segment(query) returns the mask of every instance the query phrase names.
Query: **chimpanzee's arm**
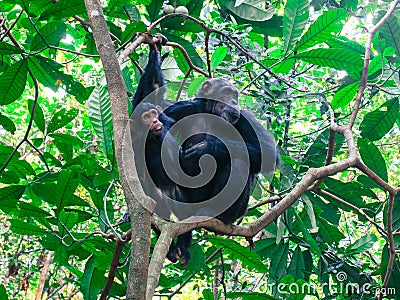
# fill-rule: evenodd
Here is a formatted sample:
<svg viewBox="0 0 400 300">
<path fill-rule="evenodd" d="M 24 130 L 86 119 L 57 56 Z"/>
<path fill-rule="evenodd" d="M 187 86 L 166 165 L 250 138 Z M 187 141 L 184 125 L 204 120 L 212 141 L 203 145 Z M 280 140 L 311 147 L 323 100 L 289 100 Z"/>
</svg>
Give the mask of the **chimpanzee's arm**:
<svg viewBox="0 0 400 300">
<path fill-rule="evenodd" d="M 165 85 L 165 82 L 161 67 L 162 62 L 160 49 L 161 45 L 165 43 L 164 38 L 160 38 L 160 43 L 156 44 L 149 44 L 150 49 L 148 63 L 144 70 L 139 82 L 136 92 L 132 101 L 133 109 L 135 109 L 138 104 L 150 94 L 159 88 Z M 159 99 L 160 104 L 163 99 Z M 161 98 L 164 95 L 160 95 Z M 153 104 L 159 104 L 158 102 Z"/>
</svg>

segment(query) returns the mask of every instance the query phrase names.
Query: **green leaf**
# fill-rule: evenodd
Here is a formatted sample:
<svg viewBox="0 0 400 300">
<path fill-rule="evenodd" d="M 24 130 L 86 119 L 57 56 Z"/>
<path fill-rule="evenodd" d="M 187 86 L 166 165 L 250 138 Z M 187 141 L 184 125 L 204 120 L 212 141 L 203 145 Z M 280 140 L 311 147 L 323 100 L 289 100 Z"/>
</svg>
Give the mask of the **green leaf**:
<svg viewBox="0 0 400 300">
<path fill-rule="evenodd" d="M 23 49 L 20 48 L 13 45 L 9 44 L 5 42 L 0 41 L 0 55 L 1 55 L 20 54 L 24 52 Z"/>
<path fill-rule="evenodd" d="M 84 205 L 87 203 L 82 201 L 82 200 L 74 195 L 76 189 L 80 182 L 81 178 L 80 173 L 74 169 L 69 170 L 62 170 L 58 177 L 57 184 L 52 182 L 51 183 L 37 184 L 33 185 L 33 192 L 39 197 L 43 200 L 57 207 L 57 215 L 62 211 L 64 207 L 74 205 Z"/>
<path fill-rule="evenodd" d="M 91 300 L 96 300 L 103 289 L 106 278 L 104 275 L 104 271 L 100 272 L 97 268 L 96 256 L 92 256 L 86 263 L 84 273 L 81 279 L 81 284 L 80 289 L 83 295 L 84 295 L 84 299 Z"/>
<path fill-rule="evenodd" d="M 64 108 L 62 108 L 62 109 L 56 112 L 53 116 L 47 128 L 47 133 L 52 133 L 58 129 L 59 129 L 70 123 L 73 119 L 75 119 L 78 114 L 79 111 L 76 109 L 72 109 L 68 111 Z"/>
<path fill-rule="evenodd" d="M 163 32 L 163 33 L 168 40 L 179 44 L 185 49 L 193 64 L 199 68 L 203 68 L 203 61 L 197 52 L 195 46 L 194 48 L 193 43 L 186 40 L 179 36 L 172 34 L 168 32 Z M 175 50 L 174 53 L 175 55 Z M 182 72 L 185 73 L 187 72 Z"/>
<path fill-rule="evenodd" d="M 203 76 L 196 78 L 189 84 L 188 89 L 188 96 L 191 97 L 195 95 L 199 89 L 202 84 L 207 78 Z"/>
<path fill-rule="evenodd" d="M 101 148 L 106 157 L 111 161 L 113 161 L 114 154 L 113 147 L 113 134 L 112 121 L 111 106 L 107 89 L 103 86 L 99 84 L 93 91 L 88 100 L 86 104 L 89 109 L 88 114 L 90 120 L 96 134 L 98 136 Z"/>
<path fill-rule="evenodd" d="M 45 130 L 45 120 L 43 111 L 39 104 L 40 103 L 36 103 L 34 115 L 34 122 L 40 131 L 44 132 Z M 28 101 L 28 108 L 31 114 L 33 107 L 34 101 L 30 99 Z"/>
<path fill-rule="evenodd" d="M 345 254 L 349 256 L 361 253 L 368 250 L 372 248 L 374 244 L 378 239 L 375 234 L 369 234 L 362 236 L 357 240 L 353 243 L 346 247 Z"/>
<path fill-rule="evenodd" d="M 11 119 L 7 117 L 0 113 L 0 124 L 4 129 L 4 130 L 8 131 L 13 134 L 15 133 L 16 129 L 15 125 Z"/>
<path fill-rule="evenodd" d="M 54 61 L 41 56 L 29 57 L 29 66 L 32 72 L 39 82 L 55 91 L 57 91 L 59 87 L 63 87 L 68 93 L 74 95 L 79 102 L 82 103 L 87 99 L 91 92 L 91 88 L 85 88 L 82 84 L 78 82 L 70 75 L 64 73 L 60 70 L 63 66 Z"/>
<path fill-rule="evenodd" d="M 331 224 L 323 218 L 319 218 L 319 224 L 318 222 L 319 228 L 319 232 L 323 239 L 326 244 L 330 245 L 334 244 L 338 245 L 340 241 L 341 240 L 345 238 L 344 234 L 340 231 L 338 227 Z"/>
<path fill-rule="evenodd" d="M 52 18 L 55 19 L 59 19 L 67 17 L 71 17 L 75 15 L 85 15 L 87 14 L 85 5 L 84 1 L 78 0 L 67 0 L 69 1 L 61 0 L 63 1 L 51 2 L 50 6 L 44 6 L 44 10 L 40 9 L 40 15 L 39 20 L 47 20 Z"/>
<path fill-rule="evenodd" d="M 370 198 L 377 199 L 377 197 L 370 189 L 366 188 L 358 182 L 353 181 L 349 182 L 342 182 L 329 177 L 324 179 L 324 184 L 327 188 L 327 190 L 336 196 L 350 203 L 359 208 L 363 208 L 367 207 L 366 203 L 363 196 Z M 351 211 L 351 208 L 336 201 L 328 197 L 324 197 L 334 204 L 339 207 L 347 211 Z"/>
<path fill-rule="evenodd" d="M 19 201 L 18 205 L 19 213 L 19 217 L 41 217 L 46 218 L 50 216 L 50 213 L 49 213 L 38 207 L 29 203 Z"/>
<path fill-rule="evenodd" d="M 325 162 L 328 145 L 330 130 L 325 130 L 316 138 L 314 142 L 309 148 L 305 154 L 303 164 L 307 166 L 314 167 L 318 167 L 322 166 Z M 335 155 L 339 151 L 344 141 L 344 137 L 341 135 L 336 135 Z"/>
<path fill-rule="evenodd" d="M 259 1 L 249 0 L 245 0 L 240 3 L 240 5 L 236 5 L 235 1 L 227 0 L 220 0 L 219 2 L 221 6 L 230 11 L 236 15 L 244 19 L 252 21 L 266 21 L 272 18 L 275 12 L 274 7 L 267 2 L 267 8 L 262 8 L 258 6 Z"/>
<path fill-rule="evenodd" d="M 24 90 L 27 79 L 28 68 L 27 59 L 23 59 L 13 64 L 5 71 L 0 76 L 0 105 L 6 105 L 11 103 L 18 99 L 22 94 Z"/>
<path fill-rule="evenodd" d="M 364 163 L 375 173 L 382 179 L 388 183 L 388 175 L 385 161 L 381 153 L 377 147 L 371 141 L 364 139 L 358 139 L 357 145 L 359 149 L 360 155 Z"/>
<path fill-rule="evenodd" d="M 365 116 L 360 126 L 361 136 L 370 140 L 375 141 L 380 139 L 391 130 L 395 122 L 399 115 L 399 102 L 398 98 L 394 98 L 389 100 L 376 110 L 369 113 Z"/>
<path fill-rule="evenodd" d="M 13 219 L 8 221 L 11 223 L 10 230 L 17 234 L 32 236 L 43 236 L 46 232 L 47 231 L 39 227 L 31 222 L 30 223 L 17 220 Z"/>
<path fill-rule="evenodd" d="M 7 293 L 6 289 L 5 289 L 4 285 L 0 285 L 0 299 L 7 300 L 9 299 Z"/>
<path fill-rule="evenodd" d="M 334 36 L 325 43 L 331 48 L 347 49 L 347 50 L 359 53 L 361 56 L 365 54 L 365 47 L 362 45 L 358 43 L 343 36 Z"/>
<path fill-rule="evenodd" d="M 211 58 L 211 69 L 213 70 L 223 61 L 226 56 L 227 52 L 227 47 L 223 46 L 221 46 L 216 49 L 215 50 Z"/>
<path fill-rule="evenodd" d="M 162 6 L 164 1 L 162 0 L 157 0 L 147 1 L 148 0 L 144 1 L 149 3 L 148 4 L 142 3 L 146 5 L 146 9 L 149 17 L 148 21 L 152 22 L 156 20 L 156 19 L 160 17 L 161 9 Z"/>
<path fill-rule="evenodd" d="M 347 18 L 348 14 L 345 9 L 331 9 L 326 12 L 320 16 L 313 22 L 297 44 L 296 45 L 295 49 L 299 50 L 311 47 L 317 44 L 327 41 L 331 38 L 339 33 L 343 27 L 344 23 L 343 21 Z"/>
<path fill-rule="evenodd" d="M 321 255 L 321 252 L 316 241 L 309 232 L 307 227 L 304 223 L 301 217 L 295 212 L 293 213 L 297 216 L 296 217 L 295 225 L 298 226 L 301 231 L 303 235 L 304 240 L 310 245 L 310 249 L 314 254 L 318 256 Z"/>
<path fill-rule="evenodd" d="M 276 282 L 284 276 L 287 272 L 287 268 L 289 249 L 289 244 L 285 242 L 283 250 L 281 251 L 276 251 L 274 256 L 271 259 L 271 263 L 269 272 L 272 282 Z"/>
<path fill-rule="evenodd" d="M 308 20 L 309 16 L 309 10 L 310 0 L 288 0 L 286 4 L 284 13 L 283 22 L 284 51 L 286 53 L 293 48 L 294 44 L 296 43 L 303 31 Z"/>
<path fill-rule="evenodd" d="M 40 33 L 35 34 L 31 43 L 31 51 L 38 51 L 43 49 L 47 47 L 47 45 L 58 46 L 60 40 L 64 37 L 67 27 L 63 20 L 55 21 L 46 23 L 43 27 L 39 29 Z"/>
<path fill-rule="evenodd" d="M 296 57 L 304 61 L 317 65 L 322 66 L 331 67 L 337 70 L 345 70 L 349 72 L 360 72 L 363 66 L 363 62 L 361 58 L 358 53 L 344 49 L 322 48 L 318 49 L 314 49 L 304 52 L 297 54 Z"/>
<path fill-rule="evenodd" d="M 299 246 L 298 245 L 292 255 L 290 264 L 288 268 L 288 274 L 294 275 L 293 276 L 295 280 L 301 279 L 304 279 L 304 270 L 305 268 L 304 257 Z"/>
<path fill-rule="evenodd" d="M 387 21 L 383 23 L 383 24 L 379 31 L 384 37 L 389 46 L 391 46 L 395 49 L 397 56 L 400 56 L 400 38 L 399 40 L 400 32 L 400 27 L 399 22 L 397 17 L 393 15 L 391 15 Z"/>
<path fill-rule="evenodd" d="M 184 74 L 186 74 L 189 69 L 189 65 L 185 57 L 181 51 L 179 49 L 175 48 L 173 51 L 173 56 L 179 68 L 182 72 Z"/>
<path fill-rule="evenodd" d="M 137 32 L 145 32 L 147 28 L 146 29 L 146 25 L 143 22 L 139 21 L 141 22 L 136 22 L 128 25 L 126 26 L 124 32 L 122 33 L 122 37 L 121 42 L 123 43 L 127 41 Z"/>
<path fill-rule="evenodd" d="M 224 248 L 224 253 L 228 254 L 231 260 L 239 260 L 242 262 L 243 266 L 247 266 L 250 270 L 255 270 L 261 273 L 267 272 L 267 268 L 261 261 L 259 256 L 254 252 L 250 252 L 249 248 L 244 247 L 235 241 L 215 236 L 211 236 L 207 235 L 205 239 L 213 244 Z"/>
<path fill-rule="evenodd" d="M 0 204 L 2 200 L 12 199 L 19 200 L 22 196 L 24 194 L 25 190 L 26 187 L 21 185 L 15 185 L 11 186 L 8 186 L 0 189 Z"/>
<path fill-rule="evenodd" d="M 357 92 L 359 87 L 359 81 L 354 83 L 346 86 L 339 89 L 335 94 L 332 101 L 332 108 L 335 109 L 343 107 L 350 103 L 353 99 Z"/>
</svg>

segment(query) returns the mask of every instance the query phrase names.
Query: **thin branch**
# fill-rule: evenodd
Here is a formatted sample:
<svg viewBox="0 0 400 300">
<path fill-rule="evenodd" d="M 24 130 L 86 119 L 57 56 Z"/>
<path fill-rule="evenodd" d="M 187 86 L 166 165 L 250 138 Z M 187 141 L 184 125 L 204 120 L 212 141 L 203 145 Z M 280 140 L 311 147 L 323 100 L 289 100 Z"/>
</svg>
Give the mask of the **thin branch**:
<svg viewBox="0 0 400 300">
<path fill-rule="evenodd" d="M 388 231 L 389 249 L 389 259 L 387 267 L 387 269 L 385 277 L 383 281 L 381 290 L 386 290 L 386 288 L 389 282 L 392 272 L 396 254 L 395 243 L 394 245 L 393 228 L 393 213 L 394 201 L 395 197 L 392 193 L 389 198 L 388 205 L 387 226 Z M 379 298 L 379 299 L 383 299 L 384 293 L 380 293 Z"/>
<path fill-rule="evenodd" d="M 356 97 L 353 110 L 348 123 L 346 126 L 348 126 L 348 128 L 352 128 L 359 111 L 361 100 L 364 94 L 367 85 L 368 75 L 369 63 L 371 59 L 371 54 L 372 40 L 378 30 L 388 19 L 394 11 L 396 7 L 400 0 L 394 0 L 391 4 L 387 12 L 372 29 L 369 33 L 367 41 L 364 59 L 364 64 L 360 84 Z"/>
</svg>

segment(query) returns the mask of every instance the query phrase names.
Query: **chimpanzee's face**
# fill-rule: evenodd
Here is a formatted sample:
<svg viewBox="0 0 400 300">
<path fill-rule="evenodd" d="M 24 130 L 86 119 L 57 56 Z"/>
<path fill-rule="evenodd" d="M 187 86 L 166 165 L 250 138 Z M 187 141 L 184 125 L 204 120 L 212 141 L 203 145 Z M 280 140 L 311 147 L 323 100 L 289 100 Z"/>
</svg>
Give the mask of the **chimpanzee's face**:
<svg viewBox="0 0 400 300">
<path fill-rule="evenodd" d="M 218 100 L 220 100 L 216 104 L 215 109 L 218 115 L 225 119 L 228 123 L 235 124 L 239 120 L 240 114 L 240 108 L 238 102 L 238 90 L 234 89 L 229 86 L 226 86 L 221 88 L 219 92 L 220 96 Z"/>
<path fill-rule="evenodd" d="M 160 135 L 162 131 L 163 125 L 161 121 L 159 119 L 159 115 L 157 110 L 155 109 L 151 109 L 142 113 L 141 118 L 142 122 L 145 126 L 150 128 L 150 132 L 156 135 Z"/>
</svg>

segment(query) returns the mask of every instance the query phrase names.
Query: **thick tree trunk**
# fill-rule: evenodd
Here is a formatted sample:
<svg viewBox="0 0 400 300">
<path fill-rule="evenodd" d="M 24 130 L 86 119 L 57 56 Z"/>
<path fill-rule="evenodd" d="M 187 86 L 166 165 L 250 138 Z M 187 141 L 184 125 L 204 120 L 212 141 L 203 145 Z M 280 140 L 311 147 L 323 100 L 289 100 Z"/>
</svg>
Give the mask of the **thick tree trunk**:
<svg viewBox="0 0 400 300">
<path fill-rule="evenodd" d="M 132 222 L 132 247 L 127 290 L 127 299 L 136 299 L 141 300 L 146 299 L 146 290 L 150 250 L 151 228 L 150 218 L 151 214 L 141 203 L 146 203 L 147 200 L 143 195 L 137 175 L 133 157 L 133 151 L 131 145 L 130 134 L 123 135 L 126 131 L 129 118 L 128 118 L 127 95 L 125 85 L 115 51 L 102 10 L 98 0 L 85 0 L 86 9 L 89 17 L 94 38 L 103 66 L 108 85 L 108 89 L 110 97 L 113 119 L 114 139 L 116 158 L 118 168 L 120 176 L 120 181 L 124 192 Z M 124 152 L 125 161 L 123 161 L 123 157 L 122 152 Z M 134 196 L 139 195 L 140 200 Z"/>
</svg>

